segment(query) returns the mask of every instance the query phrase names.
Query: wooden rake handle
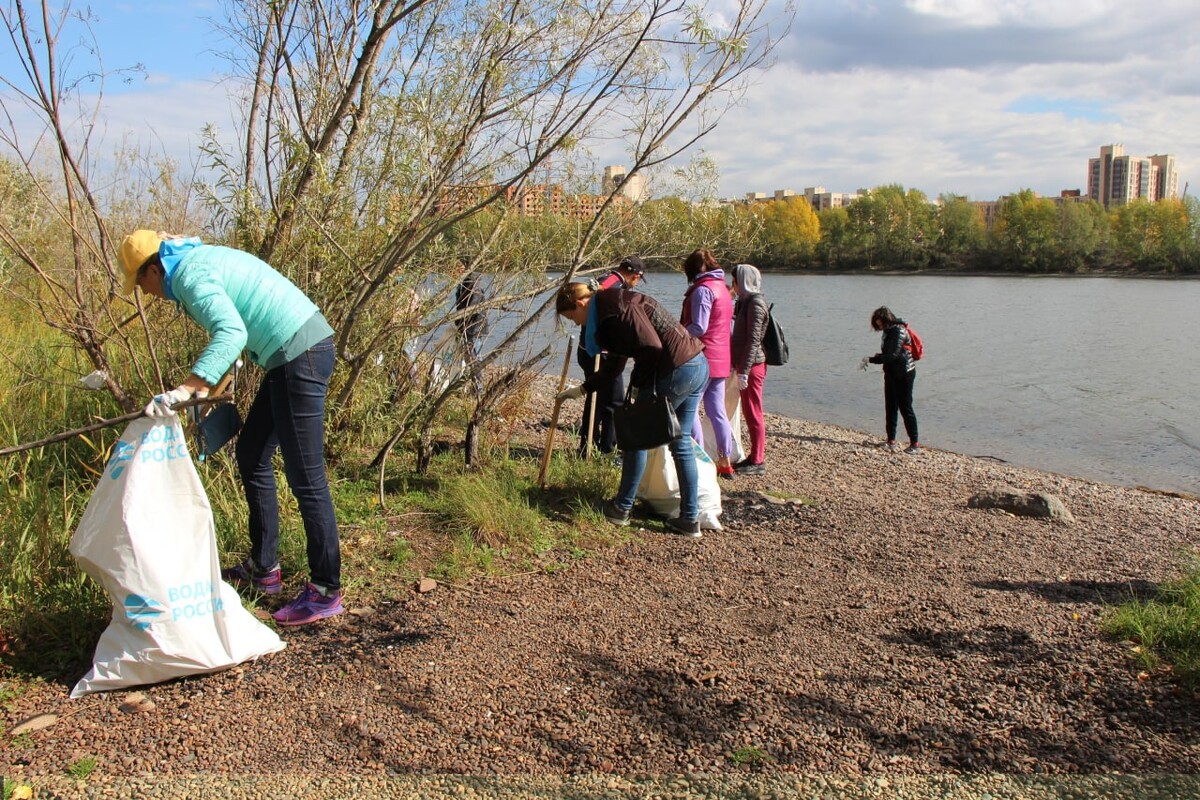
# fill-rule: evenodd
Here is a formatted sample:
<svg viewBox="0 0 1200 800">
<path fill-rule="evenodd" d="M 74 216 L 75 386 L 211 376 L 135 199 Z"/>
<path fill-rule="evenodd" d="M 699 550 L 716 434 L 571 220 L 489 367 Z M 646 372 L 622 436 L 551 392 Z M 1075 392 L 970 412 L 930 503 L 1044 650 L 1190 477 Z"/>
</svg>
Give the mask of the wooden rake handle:
<svg viewBox="0 0 1200 800">
<path fill-rule="evenodd" d="M 558 399 L 557 394 L 562 392 L 565 386 L 571 358 L 574 347 L 575 338 L 572 334 L 569 339 L 552 413 L 551 423 L 548 430 L 546 442 L 539 470 L 537 482 L 538 486 L 544 489 L 546 485 L 546 479 L 550 462 L 555 434 L 562 401 Z"/>
</svg>

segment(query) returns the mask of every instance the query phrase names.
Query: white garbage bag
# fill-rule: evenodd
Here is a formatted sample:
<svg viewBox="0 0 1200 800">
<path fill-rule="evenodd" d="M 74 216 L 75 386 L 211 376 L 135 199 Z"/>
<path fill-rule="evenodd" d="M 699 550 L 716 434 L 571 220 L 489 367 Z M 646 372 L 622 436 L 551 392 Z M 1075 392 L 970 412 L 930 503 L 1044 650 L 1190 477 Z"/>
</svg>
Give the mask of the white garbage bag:
<svg viewBox="0 0 1200 800">
<path fill-rule="evenodd" d="M 680 508 L 680 493 L 676 469 L 668 447 L 664 445 L 647 452 L 646 468 L 636 494 L 657 513 L 669 518 L 678 517 Z M 719 518 L 722 512 L 720 487 L 718 481 L 715 464 L 694 440 L 690 440 L 696 457 L 698 476 L 698 499 L 700 528 L 707 530 L 722 530 Z"/>
<path fill-rule="evenodd" d="M 725 382 L 725 411 L 731 427 L 733 443 L 733 451 L 729 455 L 732 463 L 736 463 L 746 458 L 746 454 L 742 442 L 742 419 L 740 407 L 740 392 L 736 377 L 732 372 Z M 711 421 L 707 414 L 701 414 L 702 438 L 705 451 L 711 459 L 715 460 L 718 456 L 715 437 Z"/>
<path fill-rule="evenodd" d="M 159 682 L 187 675 L 215 672 L 284 648 L 282 640 L 244 608 L 236 591 L 221 579 L 211 506 L 192 461 L 178 416 L 161 419 L 142 418 L 130 423 L 118 441 L 69 545 L 82 570 L 103 586 L 113 603 L 112 620 L 97 644 L 92 668 L 73 688 L 71 696 Z"/>
</svg>

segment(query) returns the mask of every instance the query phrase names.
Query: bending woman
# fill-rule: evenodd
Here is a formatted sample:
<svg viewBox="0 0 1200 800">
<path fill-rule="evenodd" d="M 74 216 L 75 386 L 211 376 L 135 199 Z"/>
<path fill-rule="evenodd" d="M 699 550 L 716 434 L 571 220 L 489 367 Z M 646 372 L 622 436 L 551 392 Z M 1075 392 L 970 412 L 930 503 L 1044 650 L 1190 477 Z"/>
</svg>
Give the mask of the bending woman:
<svg viewBox="0 0 1200 800">
<path fill-rule="evenodd" d="M 903 452 L 914 455 L 922 450 L 919 440 L 917 419 L 913 406 L 913 390 L 916 376 L 915 365 L 911 353 L 911 342 L 906 323 L 895 315 L 884 305 L 873 312 L 870 321 L 872 330 L 882 333 L 880 352 L 866 358 L 867 363 L 882 364 L 884 377 L 886 446 L 893 453 L 900 449 L 896 440 L 897 428 L 897 413 L 902 416 L 910 444 Z"/>
<path fill-rule="evenodd" d="M 559 400 L 582 397 L 584 393 L 604 384 L 611 371 L 622 372 L 629 357 L 635 360 L 629 383 L 640 392 L 654 391 L 667 397 L 677 416 L 683 435 L 668 444 L 680 483 L 680 517 L 666 521 L 669 532 L 692 538 L 700 538 L 697 465 L 691 437 L 693 420 L 710 373 L 701 342 L 690 334 L 650 296 L 614 287 L 594 292 L 584 283 L 568 283 L 556 295 L 557 313 L 585 329 L 584 344 L 590 356 L 606 350 L 612 357 L 603 362 L 600 371 L 578 386 L 561 391 Z M 623 451 L 621 480 L 616 497 L 604 507 L 605 518 L 615 525 L 627 525 L 647 460 L 645 450 Z"/>
<path fill-rule="evenodd" d="M 137 230 L 126 237 L 117 253 L 124 273 L 123 293 L 130 294 L 135 286 L 150 295 L 172 301 L 212 336 L 209 343 L 191 367 L 189 376 L 176 388 L 155 396 L 146 407 L 147 416 L 174 415 L 173 405 L 211 390 L 245 347 L 251 360 L 263 368 L 263 379 L 237 439 L 236 458 L 249 509 L 250 555 L 243 563 L 221 571 L 223 579 L 273 595 L 283 590 L 278 560 L 279 510 L 272 458 L 277 449 L 282 452 L 285 476 L 298 504 L 306 535 L 310 580 L 297 597 L 272 615 L 280 625 L 301 625 L 342 613 L 339 534 L 324 463 L 324 413 L 328 382 L 335 364 L 333 331 L 315 304 L 292 282 L 258 258 L 240 250 L 204 244 L 197 238 L 168 238 L 150 230 Z"/>
</svg>

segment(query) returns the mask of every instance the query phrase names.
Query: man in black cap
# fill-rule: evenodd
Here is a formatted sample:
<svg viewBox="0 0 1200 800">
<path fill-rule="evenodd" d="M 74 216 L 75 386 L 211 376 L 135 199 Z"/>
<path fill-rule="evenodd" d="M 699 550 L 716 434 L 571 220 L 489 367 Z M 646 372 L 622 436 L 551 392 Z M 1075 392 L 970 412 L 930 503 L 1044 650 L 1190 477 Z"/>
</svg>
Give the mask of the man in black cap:
<svg viewBox="0 0 1200 800">
<path fill-rule="evenodd" d="M 588 421 L 591 417 L 591 408 L 594 401 L 598 403 L 593 423 L 591 441 L 602 453 L 612 453 L 616 448 L 616 436 L 613 421 L 613 411 L 623 403 L 625 389 L 623 375 L 618 372 L 613 380 L 586 397 L 580 431 L 579 455 L 583 458 L 588 444 Z M 645 278 L 645 263 L 639 256 L 633 255 L 622 260 L 619 265 L 599 282 L 599 290 L 618 286 L 631 291 Z M 587 381 L 596 371 L 596 362 L 588 355 L 584 346 L 585 332 L 581 327 L 577 352 L 577 360 Z M 602 353 L 598 358 L 602 360 L 609 357 Z"/>
</svg>

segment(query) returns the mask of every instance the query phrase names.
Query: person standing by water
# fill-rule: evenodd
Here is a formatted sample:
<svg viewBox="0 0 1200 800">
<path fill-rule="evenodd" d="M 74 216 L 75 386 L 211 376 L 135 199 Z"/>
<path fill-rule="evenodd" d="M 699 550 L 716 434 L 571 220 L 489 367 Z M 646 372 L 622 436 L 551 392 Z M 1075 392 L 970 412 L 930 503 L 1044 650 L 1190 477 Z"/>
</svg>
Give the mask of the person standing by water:
<svg viewBox="0 0 1200 800">
<path fill-rule="evenodd" d="M 733 435 L 725 407 L 725 383 L 731 369 L 730 341 L 733 307 L 730 293 L 725 283 L 725 274 L 709 250 L 697 249 L 687 256 L 683 266 L 689 285 L 684 297 L 681 320 L 688 332 L 702 341 L 710 373 L 708 383 L 703 394 L 703 406 L 712 426 L 718 458 L 716 464 L 718 477 L 733 478 L 734 470 L 729 457 L 734 448 Z M 699 433 L 699 419 L 693 423 L 693 430 Z"/>
<path fill-rule="evenodd" d="M 580 431 L 579 457 L 584 457 L 589 442 L 587 423 L 592 417 L 592 404 L 597 403 L 592 430 L 591 442 L 602 453 L 612 453 L 616 448 L 616 437 L 613 416 L 614 412 L 623 402 L 625 387 L 622 371 L 604 371 L 609 377 L 605 383 L 586 395 Z M 618 266 L 599 281 L 599 290 L 617 287 L 634 290 L 645 277 L 645 264 L 639 256 L 634 255 L 623 259 Z M 596 372 L 596 358 L 588 354 L 585 346 L 586 332 L 585 328 L 581 330 L 577 354 L 577 362 L 583 371 L 585 382 L 591 379 Z M 610 356 L 601 352 L 600 357 L 601 368 Z"/>
<path fill-rule="evenodd" d="M 640 392 L 655 392 L 666 397 L 676 414 L 683 434 L 668 444 L 680 486 L 680 516 L 666 521 L 668 532 L 690 538 L 700 538 L 698 490 L 699 478 L 691 432 L 695 413 L 708 378 L 708 365 L 703 355 L 703 345 L 649 296 L 615 287 L 594 292 L 586 283 L 567 283 L 556 296 L 556 313 L 582 327 L 589 355 L 606 350 L 612 356 L 593 377 L 581 385 L 563 390 L 557 397 L 560 401 L 582 397 L 585 392 L 603 383 L 612 371 L 622 371 L 628 358 L 635 359 L 630 382 Z M 647 451 L 623 451 L 621 481 L 615 498 L 604 506 L 605 519 L 616 525 L 628 525 L 633 504 L 646 466 Z"/>
<path fill-rule="evenodd" d="M 918 423 L 913 407 L 913 391 L 916 374 L 916 366 L 911 353 L 911 340 L 906 323 L 897 317 L 884 305 L 872 312 L 870 323 L 872 329 L 883 334 L 880 352 L 864 358 L 862 366 L 865 370 L 868 363 L 881 364 L 883 368 L 884 381 L 886 444 L 889 451 L 896 452 L 900 449 L 896 440 L 897 426 L 897 414 L 903 417 L 905 429 L 911 444 L 903 451 L 908 454 L 916 454 L 922 450 L 918 435 Z"/>
<path fill-rule="evenodd" d="M 747 457 L 734 466 L 736 473 L 746 475 L 765 475 L 765 448 L 766 434 L 762 398 L 767 366 L 762 343 L 766 332 L 769 307 L 761 291 L 761 272 L 750 264 L 739 264 L 732 269 L 732 284 L 736 302 L 730 348 L 733 367 L 736 371 L 742 411 L 746 423 L 750 446 Z"/>
<path fill-rule="evenodd" d="M 276 595 L 283 589 L 278 559 L 279 509 L 272 455 L 281 450 L 285 475 L 298 504 L 306 533 L 310 579 L 302 592 L 271 616 L 281 625 L 300 625 L 343 613 L 339 534 L 324 461 L 324 414 L 328 382 L 335 366 L 333 331 L 315 304 L 292 282 L 258 258 L 240 250 L 204 244 L 197 238 L 174 238 L 148 230 L 136 230 L 124 239 L 117 254 L 124 274 L 123 293 L 129 295 L 136 286 L 147 294 L 172 301 L 212 336 L 180 386 L 155 396 L 146 407 L 147 416 L 174 416 L 173 405 L 206 393 L 220 380 L 244 348 L 265 374 L 238 436 L 235 455 L 249 509 L 250 555 L 244 562 L 222 571 L 222 579 Z"/>
</svg>

